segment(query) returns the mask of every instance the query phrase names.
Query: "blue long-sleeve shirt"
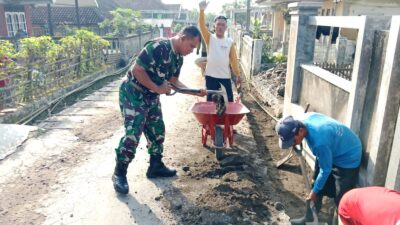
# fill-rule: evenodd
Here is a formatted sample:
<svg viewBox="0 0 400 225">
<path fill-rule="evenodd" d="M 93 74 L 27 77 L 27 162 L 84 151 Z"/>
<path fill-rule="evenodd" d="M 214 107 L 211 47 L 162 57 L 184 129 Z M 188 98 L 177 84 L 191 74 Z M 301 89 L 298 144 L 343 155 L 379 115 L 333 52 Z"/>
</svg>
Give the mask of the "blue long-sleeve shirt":
<svg viewBox="0 0 400 225">
<path fill-rule="evenodd" d="M 334 165 L 341 168 L 356 168 L 360 166 L 362 151 L 361 142 L 357 135 L 350 129 L 336 120 L 319 113 L 307 113 L 306 118 L 303 122 L 307 130 L 307 134 L 305 138 L 309 147 L 318 160 L 320 169 L 319 173 L 314 183 L 313 192 L 317 193 L 322 190 L 331 172 L 333 164 Z"/>
</svg>

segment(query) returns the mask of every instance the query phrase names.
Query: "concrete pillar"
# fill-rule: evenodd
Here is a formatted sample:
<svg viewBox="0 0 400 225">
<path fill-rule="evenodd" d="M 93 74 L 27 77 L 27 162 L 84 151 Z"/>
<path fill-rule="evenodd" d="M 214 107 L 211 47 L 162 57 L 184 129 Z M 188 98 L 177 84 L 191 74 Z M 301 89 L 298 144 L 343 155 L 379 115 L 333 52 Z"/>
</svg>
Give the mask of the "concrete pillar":
<svg viewBox="0 0 400 225">
<path fill-rule="evenodd" d="M 321 7 L 322 3 L 308 2 L 300 2 L 296 3 L 292 3 L 288 5 L 289 9 L 291 10 L 290 39 L 288 54 L 287 72 L 284 105 L 284 116 L 288 114 L 293 103 L 298 103 L 300 94 L 301 84 L 301 70 L 300 65 L 306 63 L 312 63 L 314 52 L 316 26 L 308 25 L 308 20 L 310 16 L 316 16 L 318 13 L 318 9 Z"/>
<path fill-rule="evenodd" d="M 279 8 L 274 8 L 273 21 L 273 51 L 276 51 L 281 45 L 282 40 L 284 33 L 284 26 L 285 22 L 282 10 Z"/>
<path fill-rule="evenodd" d="M 263 44 L 263 40 L 259 39 L 254 39 L 253 42 L 252 60 L 251 71 L 251 76 L 258 73 L 260 71 L 261 67 L 262 50 Z"/>
<path fill-rule="evenodd" d="M 288 53 L 289 38 L 290 28 L 290 24 L 286 23 L 286 22 L 285 20 L 284 26 L 284 30 L 283 39 L 281 43 L 282 43 L 282 53 L 283 55 L 287 55 Z"/>
<path fill-rule="evenodd" d="M 336 42 L 336 43 L 337 56 L 336 61 L 337 64 L 344 64 L 346 63 L 345 60 L 347 44 L 347 38 L 339 36 Z"/>
<path fill-rule="evenodd" d="M 399 110 L 394 138 L 389 161 L 388 173 L 387 174 L 385 187 L 393 189 L 396 190 L 400 192 L 400 112 Z"/>
<path fill-rule="evenodd" d="M 346 119 L 346 125 L 350 127 L 356 134 L 360 133 L 362 114 L 364 107 L 367 88 L 368 80 L 368 76 L 370 69 L 371 60 L 373 45 L 375 31 L 380 30 L 389 29 L 390 22 L 389 17 L 383 17 L 363 16 L 365 19 L 358 29 L 357 45 L 355 54 L 354 67 L 352 75 L 352 80 L 350 93 L 348 105 L 348 111 Z"/>
<path fill-rule="evenodd" d="M 377 105 L 376 120 L 374 126 L 371 143 L 369 149 L 368 163 L 366 172 L 368 185 L 383 185 L 387 184 L 393 187 L 399 182 L 397 178 L 399 175 L 399 157 L 400 159 L 399 145 L 394 145 L 400 140 L 395 140 L 396 122 L 399 123 L 398 117 L 399 115 L 400 93 L 400 16 L 394 16 L 391 22 L 390 30 L 386 52 L 381 82 L 379 89 L 377 100 Z M 380 26 L 380 29 L 388 29 L 384 26 Z"/>
</svg>

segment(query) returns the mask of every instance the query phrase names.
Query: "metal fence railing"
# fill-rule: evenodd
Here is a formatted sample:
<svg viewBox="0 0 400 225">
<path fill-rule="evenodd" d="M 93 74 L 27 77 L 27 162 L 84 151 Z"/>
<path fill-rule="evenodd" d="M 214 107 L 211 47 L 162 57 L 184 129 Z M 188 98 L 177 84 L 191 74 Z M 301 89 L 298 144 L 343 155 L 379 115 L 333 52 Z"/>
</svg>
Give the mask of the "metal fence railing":
<svg viewBox="0 0 400 225">
<path fill-rule="evenodd" d="M 332 73 L 336 75 L 349 81 L 351 81 L 352 80 L 353 64 L 343 64 L 329 63 L 326 62 L 322 63 L 314 63 L 314 65 L 319 67 Z"/>
<path fill-rule="evenodd" d="M 37 61 L 30 63 L 20 63 L 13 67 L 0 68 L 0 110 L 6 108 L 12 108 L 32 102 L 42 97 L 47 96 L 58 90 L 63 88 L 104 67 L 104 56 L 101 54 L 95 54 L 93 57 L 84 59 L 79 56 L 73 56 L 69 58 L 60 59 L 54 62 Z"/>
</svg>

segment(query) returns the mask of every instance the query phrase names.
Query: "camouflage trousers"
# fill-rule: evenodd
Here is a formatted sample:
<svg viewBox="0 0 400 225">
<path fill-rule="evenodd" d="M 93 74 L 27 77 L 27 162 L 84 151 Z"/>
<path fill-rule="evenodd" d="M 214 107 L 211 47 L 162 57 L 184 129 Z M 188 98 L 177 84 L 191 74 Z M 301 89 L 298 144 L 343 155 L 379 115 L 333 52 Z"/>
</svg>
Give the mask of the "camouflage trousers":
<svg viewBox="0 0 400 225">
<path fill-rule="evenodd" d="M 159 95 L 155 95 L 149 96 L 138 91 L 133 87 L 131 82 L 128 79 L 121 84 L 119 92 L 119 102 L 122 115 L 124 120 L 125 134 L 120 140 L 118 148 L 115 149 L 116 153 L 116 160 L 129 163 L 134 159 L 137 147 L 142 134 L 143 132 L 147 140 L 147 147 L 149 155 L 160 155 L 163 151 L 163 145 L 165 134 L 165 127 L 162 114 L 160 99 Z"/>
</svg>

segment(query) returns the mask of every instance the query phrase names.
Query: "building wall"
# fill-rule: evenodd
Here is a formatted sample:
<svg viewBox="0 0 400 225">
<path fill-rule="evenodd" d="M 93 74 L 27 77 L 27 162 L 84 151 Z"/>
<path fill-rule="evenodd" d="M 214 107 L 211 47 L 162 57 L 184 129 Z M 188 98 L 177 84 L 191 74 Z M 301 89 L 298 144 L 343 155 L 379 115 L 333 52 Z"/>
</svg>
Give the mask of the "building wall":
<svg viewBox="0 0 400 225">
<path fill-rule="evenodd" d="M 32 26 L 31 9 L 32 8 L 28 5 L 25 5 L 24 8 L 25 15 L 26 21 L 27 30 L 28 36 L 32 36 L 33 32 Z"/>
<path fill-rule="evenodd" d="M 323 4 L 323 5 L 319 11 L 319 15 L 322 16 L 330 16 L 334 15 L 338 16 L 342 16 L 344 12 L 343 13 L 344 6 L 343 2 L 334 3 L 332 0 L 325 0 Z"/>
<path fill-rule="evenodd" d="M 0 5 L 0 36 L 7 36 L 7 29 L 6 24 L 5 13 L 4 6 L 2 5 Z"/>
<path fill-rule="evenodd" d="M 364 15 L 386 16 L 396 15 L 400 14 L 400 6 L 381 5 L 380 3 L 376 3 L 375 5 L 365 5 L 361 3 L 353 4 L 348 3 L 346 7 L 346 11 L 347 15 L 355 16 Z"/>
<path fill-rule="evenodd" d="M 367 2 L 355 2 L 349 1 L 345 2 L 343 15 L 348 16 L 373 15 L 371 16 L 385 16 L 400 15 L 400 5 L 394 3 L 387 0 L 378 0 L 380 1 L 365 3 Z M 357 32 L 353 30 L 346 29 L 342 29 L 341 34 L 347 37 L 352 40 L 355 40 L 357 37 Z"/>
<path fill-rule="evenodd" d="M 347 0 L 343 0 L 335 4 L 332 0 L 325 0 L 322 7 L 319 11 L 319 15 L 324 16 L 328 16 L 332 15 L 332 10 L 336 11 L 336 16 L 358 16 L 362 15 L 385 16 L 389 16 L 396 15 L 400 14 L 400 3 L 395 4 L 394 1 L 386 0 L 376 0 L 374 1 L 370 0 L 369 2 L 363 1 Z M 343 36 L 351 40 L 356 40 L 358 34 L 356 30 L 343 28 L 340 32 L 341 36 Z"/>
</svg>

